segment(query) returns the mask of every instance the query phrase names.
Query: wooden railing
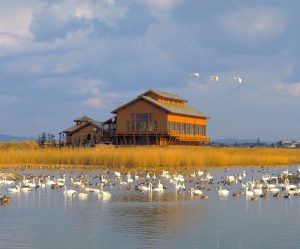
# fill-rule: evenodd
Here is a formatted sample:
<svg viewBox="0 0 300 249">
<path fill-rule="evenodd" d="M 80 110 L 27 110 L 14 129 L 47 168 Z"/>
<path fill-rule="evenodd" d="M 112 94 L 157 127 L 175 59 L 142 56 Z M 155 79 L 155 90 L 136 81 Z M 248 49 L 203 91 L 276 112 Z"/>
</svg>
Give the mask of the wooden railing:
<svg viewBox="0 0 300 249">
<path fill-rule="evenodd" d="M 169 135 L 176 138 L 181 141 L 187 141 L 206 142 L 210 142 L 211 138 L 203 135 L 202 135 L 183 134 L 177 131 L 169 131 Z"/>
</svg>

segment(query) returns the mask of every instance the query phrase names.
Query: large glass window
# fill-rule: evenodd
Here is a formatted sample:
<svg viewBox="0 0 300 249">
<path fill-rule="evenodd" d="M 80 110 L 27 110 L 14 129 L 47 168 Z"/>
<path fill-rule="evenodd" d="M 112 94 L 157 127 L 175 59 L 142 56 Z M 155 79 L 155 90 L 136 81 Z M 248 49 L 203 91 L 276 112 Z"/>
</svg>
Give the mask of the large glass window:
<svg viewBox="0 0 300 249">
<path fill-rule="evenodd" d="M 147 131 L 148 121 L 148 114 L 143 113 L 140 113 L 136 114 L 136 127 L 137 131 Z"/>
<path fill-rule="evenodd" d="M 157 121 L 153 120 L 153 114 L 151 113 L 132 113 L 131 116 L 131 124 L 129 124 L 127 122 L 127 127 L 128 129 L 128 124 L 131 128 L 131 131 L 134 132 L 156 131 L 157 129 Z M 170 125 L 169 128 L 171 129 Z"/>
</svg>

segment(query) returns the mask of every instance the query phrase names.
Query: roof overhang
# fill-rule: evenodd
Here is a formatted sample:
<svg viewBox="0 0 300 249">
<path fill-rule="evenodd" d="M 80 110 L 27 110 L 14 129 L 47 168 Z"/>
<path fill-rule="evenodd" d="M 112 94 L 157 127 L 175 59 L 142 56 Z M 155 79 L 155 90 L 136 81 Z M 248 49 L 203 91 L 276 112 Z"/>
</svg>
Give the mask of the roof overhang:
<svg viewBox="0 0 300 249">
<path fill-rule="evenodd" d="M 141 95 L 131 101 L 119 107 L 111 112 L 111 113 L 115 114 L 120 110 L 140 100 L 143 100 L 157 107 L 158 108 L 163 110 L 167 112 L 168 113 L 172 113 L 178 115 L 191 117 L 202 118 L 208 119 L 211 118 L 205 115 L 191 115 L 180 113 L 172 112 L 169 110 L 160 105 L 155 103 L 154 101 L 150 101 L 146 96 Z"/>
<path fill-rule="evenodd" d="M 86 126 L 92 125 L 98 128 L 100 128 L 102 127 L 98 125 L 92 121 L 89 121 L 80 125 L 77 126 L 79 127 L 74 127 L 74 130 L 70 131 L 68 131 L 68 129 L 65 130 L 61 133 L 67 133 L 65 134 L 71 135 L 76 132 L 83 128 L 88 127 Z"/>
</svg>

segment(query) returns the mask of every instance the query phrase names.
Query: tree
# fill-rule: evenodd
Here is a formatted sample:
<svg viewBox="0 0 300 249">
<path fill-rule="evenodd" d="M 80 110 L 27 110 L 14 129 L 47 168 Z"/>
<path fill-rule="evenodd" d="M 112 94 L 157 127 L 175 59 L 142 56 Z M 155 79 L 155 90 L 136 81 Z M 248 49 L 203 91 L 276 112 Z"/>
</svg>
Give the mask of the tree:
<svg viewBox="0 0 300 249">
<path fill-rule="evenodd" d="M 47 142 L 47 136 L 46 132 L 44 132 L 38 136 L 38 143 L 41 148 L 44 148 Z"/>
</svg>

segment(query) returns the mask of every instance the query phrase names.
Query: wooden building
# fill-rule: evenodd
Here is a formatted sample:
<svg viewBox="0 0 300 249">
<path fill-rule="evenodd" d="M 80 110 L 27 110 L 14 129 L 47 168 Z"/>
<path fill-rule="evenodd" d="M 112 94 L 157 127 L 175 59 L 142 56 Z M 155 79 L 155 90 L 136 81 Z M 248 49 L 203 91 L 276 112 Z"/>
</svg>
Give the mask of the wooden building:
<svg viewBox="0 0 300 249">
<path fill-rule="evenodd" d="M 78 147 L 79 146 L 91 147 L 101 142 L 103 135 L 103 123 L 95 121 L 91 118 L 87 116 L 83 116 L 74 120 L 75 124 L 75 125 L 63 131 L 65 135 L 65 141 L 68 146 Z"/>
<path fill-rule="evenodd" d="M 112 111 L 112 113 L 116 115 L 116 128 L 114 136 L 114 143 L 117 145 L 197 145 L 205 144 L 210 141 L 206 134 L 206 122 L 209 117 L 189 105 L 188 106 L 186 100 L 174 94 L 153 90 L 148 90 L 148 91 L 140 95 L 136 98 Z"/>
<path fill-rule="evenodd" d="M 186 104 L 186 100 L 174 94 L 153 90 L 149 90 L 141 95 L 111 112 L 116 115 L 104 122 L 99 122 L 95 121 L 89 117 L 83 116 L 74 120 L 75 125 L 63 131 L 66 144 L 70 146 L 83 146 L 90 147 L 99 144 L 132 145 L 202 145 L 210 142 L 210 138 L 206 134 L 206 125 L 208 117 L 196 109 Z"/>
</svg>

